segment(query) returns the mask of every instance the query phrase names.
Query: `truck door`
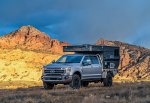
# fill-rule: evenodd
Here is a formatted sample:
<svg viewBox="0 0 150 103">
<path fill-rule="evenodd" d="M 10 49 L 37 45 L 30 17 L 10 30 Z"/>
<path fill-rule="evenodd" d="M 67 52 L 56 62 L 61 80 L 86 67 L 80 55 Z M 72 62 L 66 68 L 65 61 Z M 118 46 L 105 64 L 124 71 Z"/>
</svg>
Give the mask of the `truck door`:
<svg viewBox="0 0 150 103">
<path fill-rule="evenodd" d="M 82 70 L 81 68 L 82 74 L 82 79 L 90 79 L 90 78 L 92 75 L 91 71 L 92 67 L 91 63 L 90 65 L 84 65 L 83 63 L 87 61 L 88 60 L 90 60 L 91 61 L 89 56 L 85 56 L 82 62 Z"/>
<path fill-rule="evenodd" d="M 92 71 L 91 69 L 93 77 L 94 78 L 100 78 L 102 73 L 102 66 L 100 62 L 100 61 L 96 55 L 94 56 L 90 56 L 90 59 L 92 63 L 91 67 L 92 65 Z"/>
</svg>

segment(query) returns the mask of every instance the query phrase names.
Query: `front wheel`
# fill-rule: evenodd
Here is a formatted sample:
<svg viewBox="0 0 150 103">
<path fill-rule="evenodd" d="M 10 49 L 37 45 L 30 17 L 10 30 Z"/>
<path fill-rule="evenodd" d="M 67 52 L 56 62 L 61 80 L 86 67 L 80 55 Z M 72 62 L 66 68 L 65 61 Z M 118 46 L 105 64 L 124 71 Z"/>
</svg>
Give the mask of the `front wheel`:
<svg viewBox="0 0 150 103">
<path fill-rule="evenodd" d="M 54 84 L 49 83 L 45 82 L 43 82 L 44 89 L 48 90 L 49 89 L 53 89 L 54 85 Z"/>
<path fill-rule="evenodd" d="M 70 87 L 74 89 L 79 89 L 81 86 L 81 80 L 79 75 L 75 74 L 72 76 L 72 82 L 70 83 Z"/>
<path fill-rule="evenodd" d="M 104 86 L 108 87 L 112 86 L 112 81 L 113 83 L 112 76 L 109 72 L 106 77 L 106 78 L 103 79 L 103 82 Z"/>
</svg>

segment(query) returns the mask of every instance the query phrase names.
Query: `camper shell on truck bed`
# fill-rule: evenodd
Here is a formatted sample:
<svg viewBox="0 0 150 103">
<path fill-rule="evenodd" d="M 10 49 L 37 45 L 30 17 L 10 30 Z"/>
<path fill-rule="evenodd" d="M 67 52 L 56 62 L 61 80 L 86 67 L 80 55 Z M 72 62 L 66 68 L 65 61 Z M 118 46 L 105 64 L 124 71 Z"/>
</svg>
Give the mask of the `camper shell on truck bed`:
<svg viewBox="0 0 150 103">
<path fill-rule="evenodd" d="M 63 51 L 66 52 L 74 52 L 78 54 L 96 54 L 100 56 L 101 61 L 103 65 L 103 69 L 117 69 L 119 65 L 120 57 L 120 53 L 119 55 L 120 48 L 116 46 L 103 46 L 95 45 L 91 45 L 85 44 L 87 45 L 81 45 L 65 46 L 63 47 Z"/>
</svg>

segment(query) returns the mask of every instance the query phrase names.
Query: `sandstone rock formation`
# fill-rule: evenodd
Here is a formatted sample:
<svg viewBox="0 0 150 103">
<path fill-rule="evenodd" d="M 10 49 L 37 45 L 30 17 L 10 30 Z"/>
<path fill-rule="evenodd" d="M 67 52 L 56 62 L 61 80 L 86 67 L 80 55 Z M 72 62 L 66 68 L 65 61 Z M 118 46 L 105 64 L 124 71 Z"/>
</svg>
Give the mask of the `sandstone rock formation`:
<svg viewBox="0 0 150 103">
<path fill-rule="evenodd" d="M 102 45 L 119 46 L 120 48 L 120 53 L 121 57 L 119 70 L 119 74 L 121 77 L 130 78 L 135 80 L 140 79 L 148 79 L 146 80 L 150 79 L 150 50 L 143 47 L 133 45 L 117 41 L 110 41 L 102 39 L 101 39 L 96 42 L 97 45 Z"/>
<path fill-rule="evenodd" d="M 0 48 L 17 48 L 25 50 L 43 51 L 50 51 L 56 53 L 62 53 L 62 46 L 69 45 L 68 43 L 62 42 L 59 41 L 55 39 L 51 39 L 48 35 L 38 30 L 32 26 L 23 26 L 18 30 L 16 30 L 16 31 L 6 35 L 2 37 L 0 37 Z"/>
<path fill-rule="evenodd" d="M 1 64 L 0 71 L 0 81 L 16 81 L 14 80 L 28 81 L 32 80 L 33 81 L 40 81 L 41 70 L 42 66 L 47 64 L 54 60 L 58 59 L 58 57 L 60 57 L 63 52 L 62 50 L 62 46 L 65 46 L 70 44 L 66 42 L 61 42 L 56 39 L 51 38 L 46 34 L 42 32 L 31 26 L 24 26 L 14 32 L 13 32 L 2 37 L 0 37 L 0 66 Z M 120 48 L 120 53 L 121 57 L 119 69 L 119 75 L 115 77 L 118 81 L 121 78 L 125 79 L 136 80 L 140 80 L 138 79 L 145 80 L 150 80 L 150 50 L 145 48 L 117 41 L 110 41 L 102 39 L 99 39 L 96 44 L 99 45 L 104 45 L 119 46 Z M 17 72 L 17 78 L 15 78 L 16 74 Z M 36 74 L 31 74 L 34 73 Z"/>
</svg>

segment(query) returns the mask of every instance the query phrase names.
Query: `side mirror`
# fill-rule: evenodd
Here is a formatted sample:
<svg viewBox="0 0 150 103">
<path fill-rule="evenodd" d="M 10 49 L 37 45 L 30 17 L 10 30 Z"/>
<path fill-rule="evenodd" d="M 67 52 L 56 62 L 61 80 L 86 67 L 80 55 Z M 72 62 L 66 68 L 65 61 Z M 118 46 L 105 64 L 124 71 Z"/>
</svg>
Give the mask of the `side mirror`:
<svg viewBox="0 0 150 103">
<path fill-rule="evenodd" d="M 88 60 L 82 62 L 83 67 L 84 66 L 87 66 L 92 64 L 91 60 L 88 59 Z"/>
<path fill-rule="evenodd" d="M 52 63 L 55 63 L 55 60 L 52 60 Z"/>
</svg>

